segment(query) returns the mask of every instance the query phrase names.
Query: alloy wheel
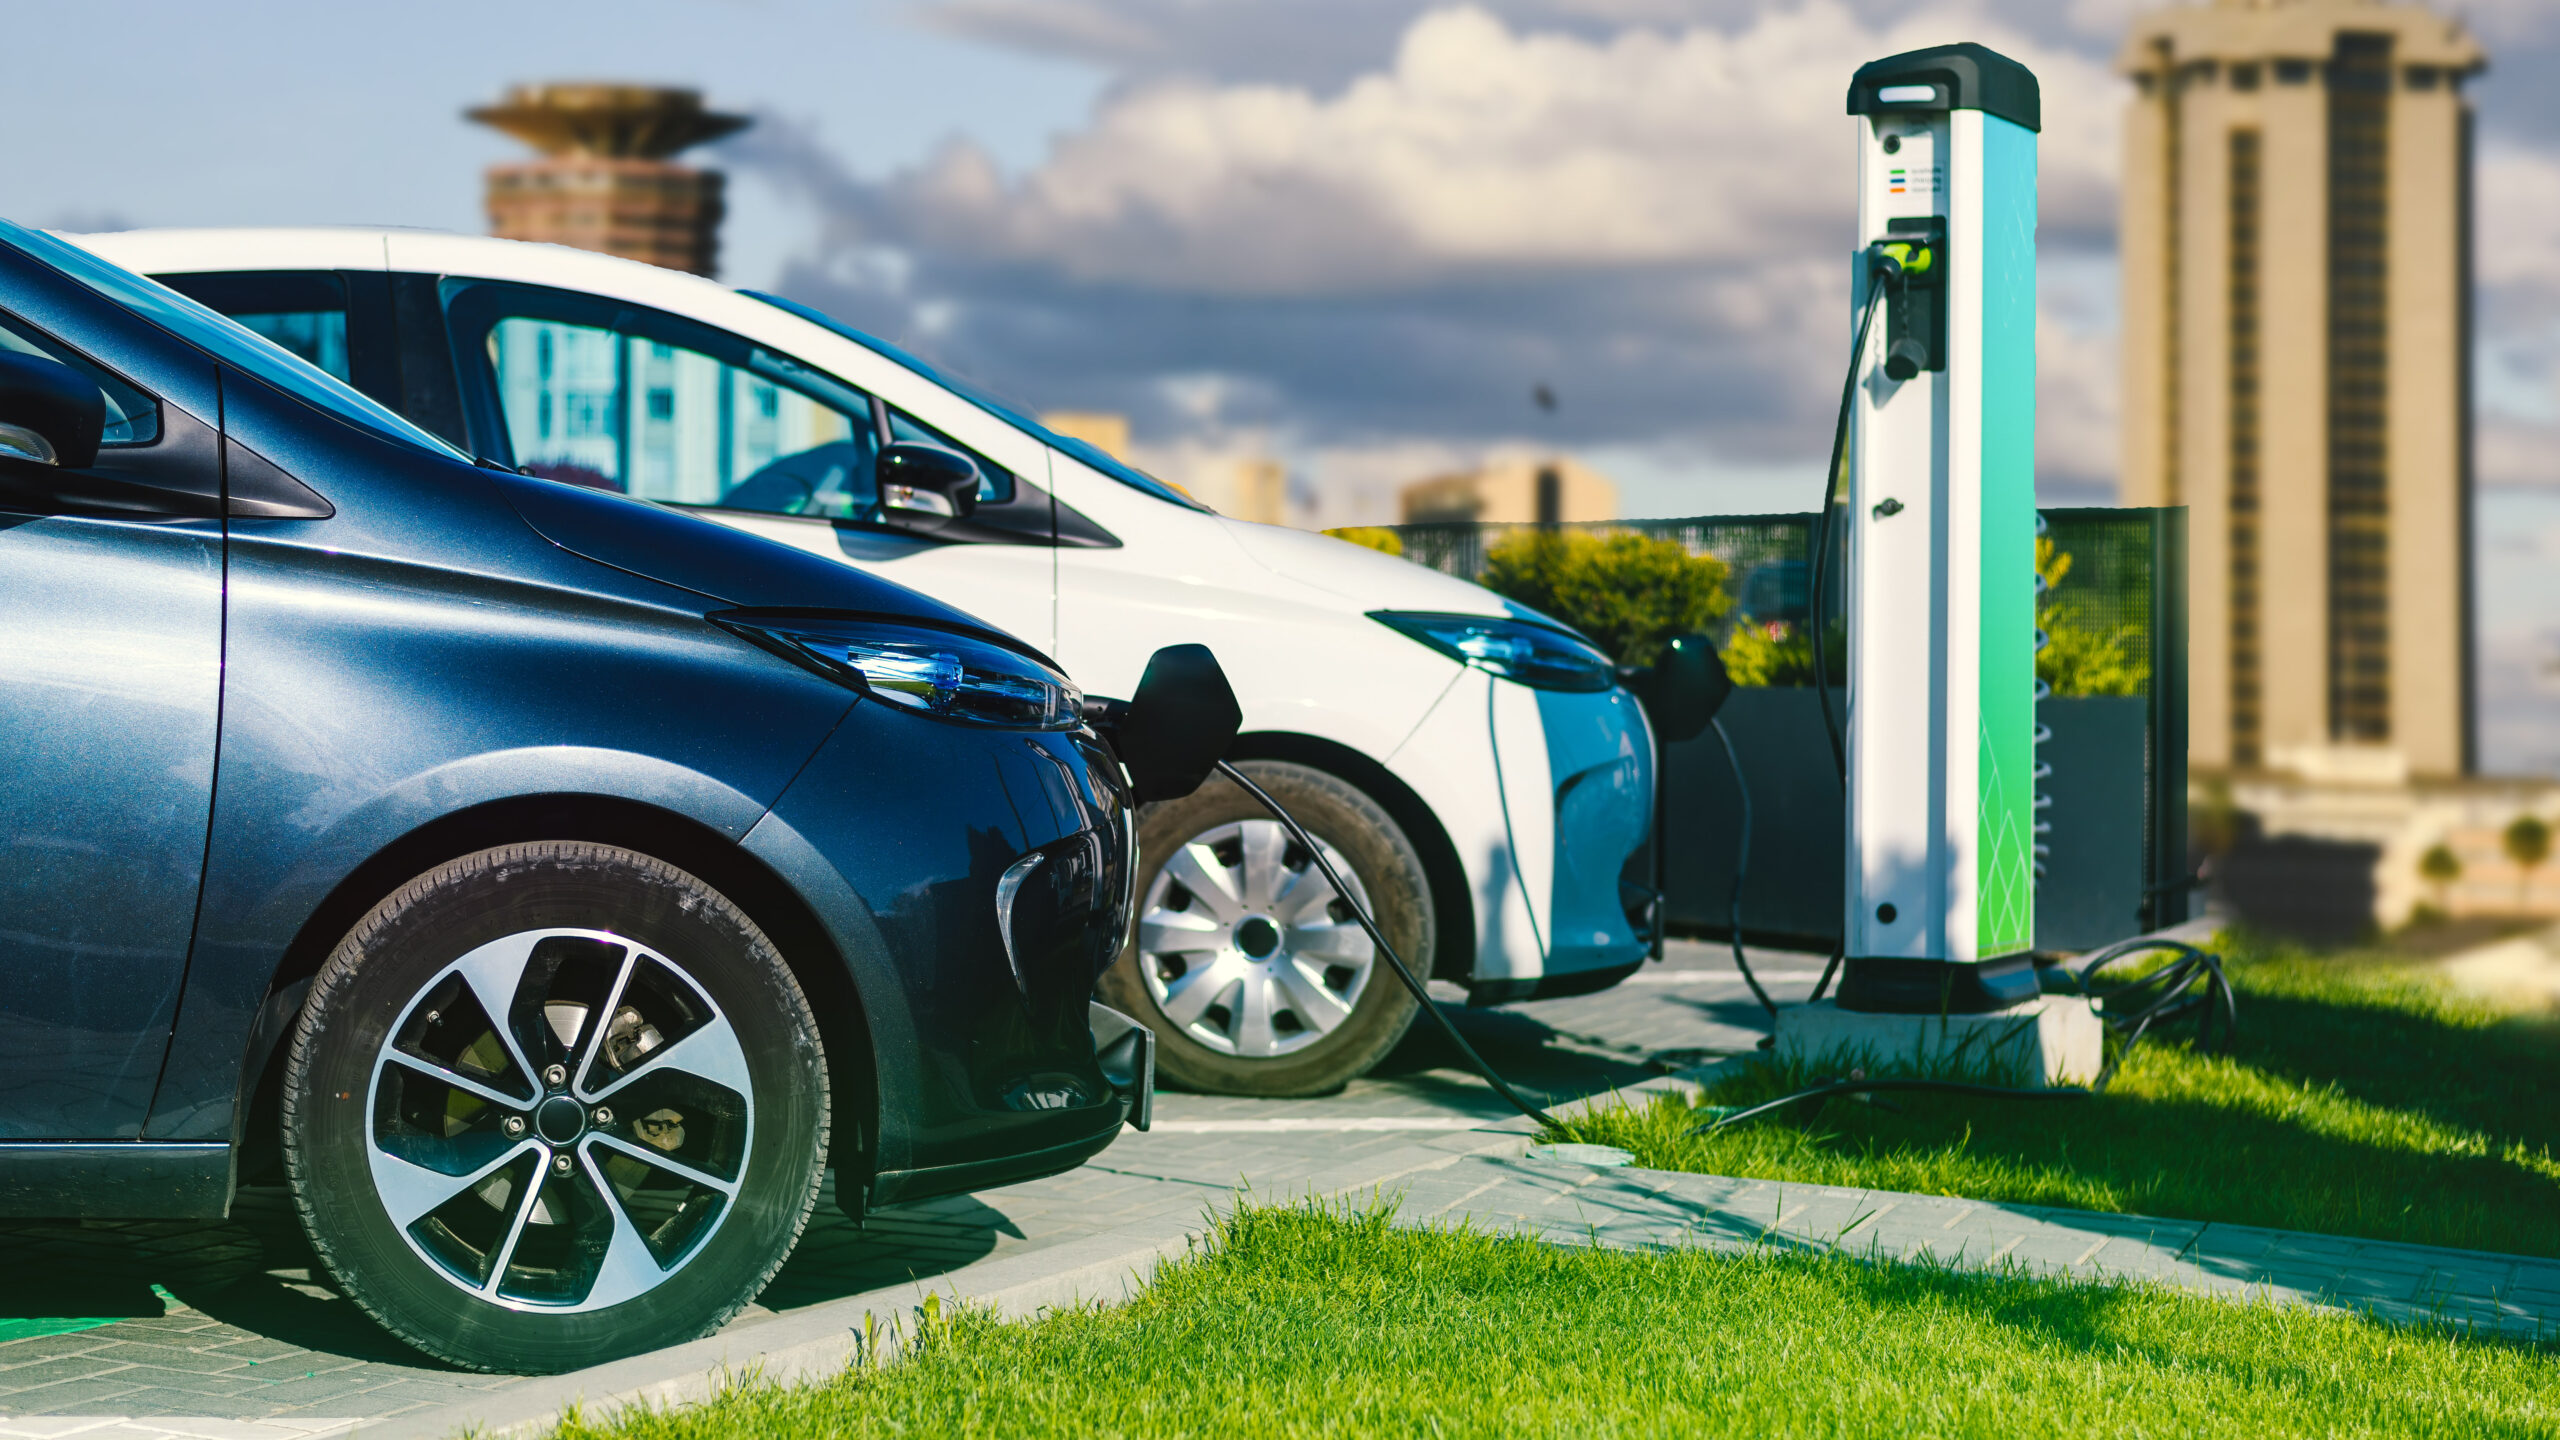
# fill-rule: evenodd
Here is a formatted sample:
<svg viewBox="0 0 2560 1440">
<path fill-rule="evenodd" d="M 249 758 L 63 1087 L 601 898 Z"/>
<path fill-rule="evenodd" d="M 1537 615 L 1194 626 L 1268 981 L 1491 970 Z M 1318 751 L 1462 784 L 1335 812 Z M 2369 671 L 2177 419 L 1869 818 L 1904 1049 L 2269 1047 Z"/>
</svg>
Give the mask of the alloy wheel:
<svg viewBox="0 0 2560 1440">
<path fill-rule="evenodd" d="M 557 1313 L 604 1309 L 656 1289 L 700 1252 L 735 1203 L 754 1139 L 754 1092 L 737 1032 L 707 992 L 666 955 L 606 931 L 541 928 L 480 945 L 438 973 L 409 1001 L 376 1055 L 366 1113 L 367 1157 L 377 1199 L 409 1246 L 453 1286 L 505 1307 Z"/>
</svg>

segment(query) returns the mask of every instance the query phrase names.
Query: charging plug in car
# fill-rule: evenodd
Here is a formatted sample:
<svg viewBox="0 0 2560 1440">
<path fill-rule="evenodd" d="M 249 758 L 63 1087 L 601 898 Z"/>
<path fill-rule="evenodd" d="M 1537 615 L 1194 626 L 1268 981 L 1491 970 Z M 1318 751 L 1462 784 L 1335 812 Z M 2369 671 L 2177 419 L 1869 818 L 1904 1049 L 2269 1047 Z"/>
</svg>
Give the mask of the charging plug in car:
<svg viewBox="0 0 2560 1440">
<path fill-rule="evenodd" d="M 1243 719 L 1237 700 L 1213 653 L 1205 645 L 1189 644 L 1159 648 L 1151 658 L 1133 697 L 1126 701 L 1087 696 L 1084 706 L 1085 722 L 1110 741 L 1128 775 L 1135 798 L 1143 803 L 1180 799 L 1197 790 L 1232 743 Z"/>
<path fill-rule="evenodd" d="M 1622 877 L 1621 894 L 1632 917 L 1641 912 L 1651 958 L 1662 959 L 1667 933 L 1665 853 L 1667 748 L 1694 739 L 1711 725 L 1735 686 L 1708 636 L 1692 633 L 1667 640 L 1654 666 L 1618 666 L 1618 681 L 1643 705 L 1657 741 L 1650 861 L 1650 895 Z"/>
<path fill-rule="evenodd" d="M 1550 1129 L 1559 1128 L 1551 1116 L 1516 1091 L 1481 1058 L 1429 995 L 1424 981 L 1397 953 L 1356 889 L 1335 869 L 1324 845 L 1263 788 L 1223 757 L 1241 723 L 1241 712 L 1227 679 L 1208 647 L 1194 644 L 1164 647 L 1153 654 L 1134 696 L 1127 702 L 1088 696 L 1084 712 L 1087 723 L 1117 750 L 1136 797 L 1146 803 L 1191 795 L 1213 770 L 1260 803 L 1298 842 L 1402 984 L 1470 1066 L 1515 1109 Z M 1097 1004 L 1097 1053 L 1114 1041 L 1101 1032 L 1102 1014 L 1125 1018 Z"/>
<path fill-rule="evenodd" d="M 1703 634 L 1689 634 L 1670 638 L 1654 666 L 1619 666 L 1617 673 L 1620 683 L 1642 703 L 1661 744 L 1683 743 L 1704 732 L 1735 688 L 1711 640 Z"/>
</svg>

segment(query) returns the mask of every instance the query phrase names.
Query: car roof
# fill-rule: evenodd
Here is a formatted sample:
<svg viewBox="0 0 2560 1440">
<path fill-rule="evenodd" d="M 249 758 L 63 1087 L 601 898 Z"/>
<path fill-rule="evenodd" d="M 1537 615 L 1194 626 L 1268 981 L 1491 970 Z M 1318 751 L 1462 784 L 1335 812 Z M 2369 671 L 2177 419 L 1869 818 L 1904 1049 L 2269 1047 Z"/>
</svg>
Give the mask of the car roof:
<svg viewBox="0 0 2560 1440">
<path fill-rule="evenodd" d="M 537 285 L 594 295 L 673 313 L 741 335 L 867 390 L 1018 474 L 1046 475 L 1046 446 L 1039 438 L 887 354 L 713 279 L 564 245 L 403 228 L 307 227 L 160 229 L 63 236 L 118 265 L 146 274 L 324 269 L 387 270 Z"/>
</svg>

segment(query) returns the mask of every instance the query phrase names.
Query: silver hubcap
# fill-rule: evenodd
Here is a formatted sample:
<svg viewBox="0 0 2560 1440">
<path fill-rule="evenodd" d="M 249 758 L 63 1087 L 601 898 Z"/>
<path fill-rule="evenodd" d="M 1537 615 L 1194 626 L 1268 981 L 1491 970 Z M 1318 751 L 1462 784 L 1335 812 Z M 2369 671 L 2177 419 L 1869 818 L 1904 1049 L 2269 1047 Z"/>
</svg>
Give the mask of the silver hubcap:
<svg viewBox="0 0 2560 1440">
<path fill-rule="evenodd" d="M 1223 1053 L 1246 1058 L 1277 1058 L 1317 1044 L 1349 1018 L 1371 978 L 1375 948 L 1308 852 L 1276 821 L 1250 820 L 1215 827 L 1178 848 L 1151 883 L 1138 924 L 1137 949 L 1146 985 L 1165 1017 L 1192 1039 Z M 1333 847 L 1325 846 L 1324 857 L 1365 905 L 1358 877 Z"/>
<path fill-rule="evenodd" d="M 743 1050 L 730 1023 L 701 987 L 665 956 L 605 931 L 558 929 L 523 932 L 477 948 L 441 972 L 405 1008 L 376 1059 L 368 1099 L 368 1157 L 377 1200 L 413 1249 L 452 1284 L 498 1304 L 524 1310 L 589 1311 L 621 1303 L 656 1288 L 700 1251 L 734 1203 L 752 1143 L 753 1094 Z"/>
</svg>

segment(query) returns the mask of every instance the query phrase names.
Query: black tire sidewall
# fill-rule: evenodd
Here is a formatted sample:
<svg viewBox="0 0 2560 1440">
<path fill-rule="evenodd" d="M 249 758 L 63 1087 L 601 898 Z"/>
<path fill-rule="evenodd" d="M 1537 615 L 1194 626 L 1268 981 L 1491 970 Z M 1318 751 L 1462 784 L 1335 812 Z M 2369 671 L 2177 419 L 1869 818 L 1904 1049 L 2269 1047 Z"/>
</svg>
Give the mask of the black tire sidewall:
<svg viewBox="0 0 2560 1440">
<path fill-rule="evenodd" d="M 1157 1071 L 1169 1083 L 1212 1093 L 1287 1097 L 1328 1093 L 1366 1072 L 1395 1047 L 1420 1011 L 1383 954 L 1377 957 L 1353 1013 L 1329 1036 L 1287 1056 L 1253 1060 L 1226 1054 L 1191 1038 L 1163 1014 L 1140 972 L 1134 925 L 1130 942 L 1099 984 L 1105 1002 L 1137 1017 L 1157 1033 Z M 1284 761 L 1247 761 L 1237 766 L 1347 864 L 1369 901 L 1375 919 L 1400 956 L 1426 976 L 1437 938 L 1427 874 L 1404 831 L 1364 792 L 1326 771 Z M 1141 857 L 1136 886 L 1140 910 L 1168 858 L 1187 842 L 1224 824 L 1273 818 L 1259 802 L 1222 776 L 1214 776 L 1190 797 L 1143 806 L 1137 819 Z"/>
<path fill-rule="evenodd" d="M 315 980 L 293 1038 L 284 1085 L 284 1152 L 298 1207 L 316 1249 L 346 1292 L 394 1333 L 429 1353 L 471 1368 L 544 1372 L 580 1367 L 697 1337 L 740 1310 L 787 1257 L 814 1202 L 824 1163 L 828 1112 L 826 1069 L 813 1014 L 780 953 L 743 912 L 691 874 L 635 852 L 594 844 L 545 841 L 484 851 L 441 865 L 389 897 L 351 931 Z M 714 1231 L 676 1272 L 644 1294 L 604 1310 L 581 1313 L 511 1309 L 467 1293 L 411 1249 L 375 1196 L 366 1149 L 371 1071 L 389 1030 L 416 994 L 462 954 L 510 934 L 549 928 L 593 929 L 623 936 L 666 956 L 709 994 L 737 1032 L 754 1091 L 754 1129 L 739 1195 Z"/>
</svg>

